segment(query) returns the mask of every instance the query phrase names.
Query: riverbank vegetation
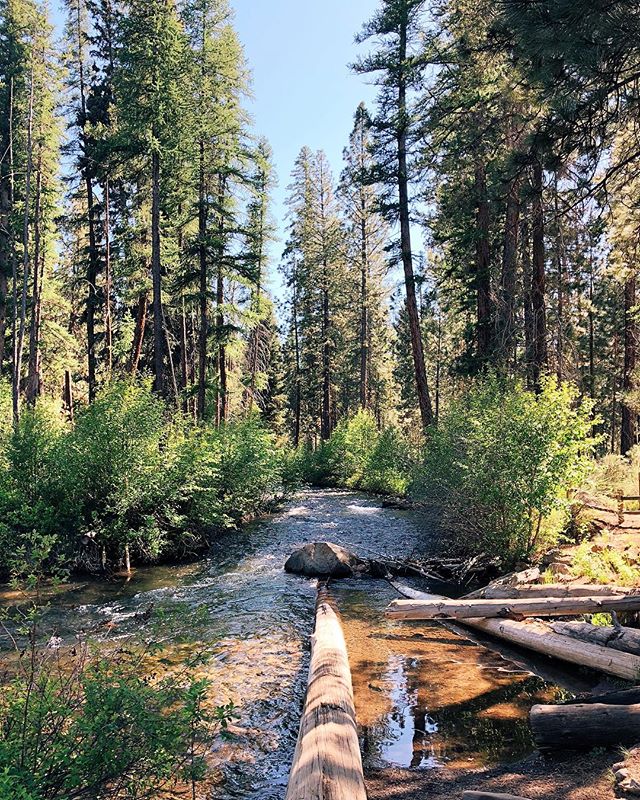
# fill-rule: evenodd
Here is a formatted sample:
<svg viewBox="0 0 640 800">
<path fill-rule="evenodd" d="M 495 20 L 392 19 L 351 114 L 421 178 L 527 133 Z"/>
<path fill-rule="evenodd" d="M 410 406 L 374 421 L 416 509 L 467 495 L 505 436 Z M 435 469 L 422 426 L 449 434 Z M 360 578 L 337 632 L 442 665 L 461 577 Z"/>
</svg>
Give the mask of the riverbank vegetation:
<svg viewBox="0 0 640 800">
<path fill-rule="evenodd" d="M 222 426 L 190 424 L 180 413 L 172 412 L 148 385 L 130 380 L 113 383 L 99 392 L 93 403 L 78 410 L 73 426 L 64 420 L 58 407 L 44 401 L 24 411 L 16 425 L 4 426 L 0 444 L 0 561 L 2 576 L 28 574 L 43 547 L 47 549 L 47 567 L 81 568 L 96 571 L 124 566 L 126 560 L 140 563 L 194 556 L 210 544 L 210 534 L 244 521 L 263 511 L 289 488 L 289 450 L 276 447 L 275 438 L 255 416 Z M 11 399 L 5 391 L 5 414 Z"/>
</svg>

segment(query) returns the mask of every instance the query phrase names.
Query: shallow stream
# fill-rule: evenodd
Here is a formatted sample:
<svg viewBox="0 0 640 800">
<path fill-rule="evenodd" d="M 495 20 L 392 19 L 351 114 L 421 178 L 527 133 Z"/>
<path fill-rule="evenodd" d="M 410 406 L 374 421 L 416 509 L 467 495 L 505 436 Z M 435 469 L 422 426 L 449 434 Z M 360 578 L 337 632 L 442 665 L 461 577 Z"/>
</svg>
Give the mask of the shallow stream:
<svg viewBox="0 0 640 800">
<path fill-rule="evenodd" d="M 437 532 L 434 521 L 422 513 L 382 509 L 378 500 L 349 491 L 309 490 L 299 494 L 283 511 L 221 538 L 207 559 L 187 566 L 140 569 L 129 579 L 81 584 L 69 588 L 54 598 L 46 622 L 51 632 L 68 642 L 80 630 L 108 639 L 126 641 L 134 633 L 153 633 L 162 640 L 171 661 L 205 646 L 213 654 L 205 669 L 216 702 L 234 701 L 239 713 L 232 742 L 219 742 L 214 758 L 223 773 L 214 797 L 282 800 L 297 733 L 306 680 L 309 640 L 313 625 L 316 581 L 283 573 L 285 557 L 306 541 L 331 540 L 365 556 L 405 557 L 432 549 Z M 331 584 L 342 615 L 352 669 L 356 708 L 366 770 L 398 765 L 418 769 L 467 768 L 513 761 L 532 750 L 526 717 L 533 702 L 558 696 L 557 686 L 531 674 L 525 661 L 516 663 L 437 624 L 396 622 L 384 619 L 384 607 L 398 595 L 386 581 L 360 578 Z"/>
</svg>

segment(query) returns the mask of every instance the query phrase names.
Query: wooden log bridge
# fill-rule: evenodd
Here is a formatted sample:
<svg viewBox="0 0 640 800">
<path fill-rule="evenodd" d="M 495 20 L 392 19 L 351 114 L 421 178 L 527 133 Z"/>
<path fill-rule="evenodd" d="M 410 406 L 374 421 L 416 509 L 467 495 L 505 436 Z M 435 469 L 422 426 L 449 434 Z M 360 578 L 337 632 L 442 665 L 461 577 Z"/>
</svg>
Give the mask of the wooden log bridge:
<svg viewBox="0 0 640 800">
<path fill-rule="evenodd" d="M 311 639 L 311 656 L 306 697 L 285 800 L 366 800 L 366 794 L 356 721 L 351 676 L 345 641 L 339 616 L 325 588 L 319 588 L 316 610 L 315 629 Z"/>
</svg>

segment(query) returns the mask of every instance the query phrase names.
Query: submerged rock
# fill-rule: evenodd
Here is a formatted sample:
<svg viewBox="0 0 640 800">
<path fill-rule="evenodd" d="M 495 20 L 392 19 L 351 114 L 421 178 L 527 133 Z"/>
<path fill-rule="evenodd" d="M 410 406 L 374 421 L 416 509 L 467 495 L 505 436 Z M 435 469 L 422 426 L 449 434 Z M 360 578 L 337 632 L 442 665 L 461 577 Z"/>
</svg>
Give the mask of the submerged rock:
<svg viewBox="0 0 640 800">
<path fill-rule="evenodd" d="M 328 542 L 314 542 L 305 545 L 294 552 L 286 561 L 285 568 L 286 572 L 314 577 L 328 576 L 338 578 L 351 576 L 356 572 L 365 572 L 369 563 L 336 544 Z"/>
</svg>

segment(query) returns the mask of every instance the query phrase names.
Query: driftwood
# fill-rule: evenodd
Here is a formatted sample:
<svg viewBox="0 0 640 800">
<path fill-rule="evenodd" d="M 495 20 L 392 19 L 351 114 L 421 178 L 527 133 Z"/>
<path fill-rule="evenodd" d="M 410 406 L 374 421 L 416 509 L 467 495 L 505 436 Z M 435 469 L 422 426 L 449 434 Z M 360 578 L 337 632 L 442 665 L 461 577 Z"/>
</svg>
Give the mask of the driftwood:
<svg viewBox="0 0 640 800">
<path fill-rule="evenodd" d="M 570 705 L 534 705 L 530 713 L 530 722 L 536 745 L 542 750 L 571 749 L 581 749 L 599 746 L 633 744 L 640 740 L 640 704 L 626 705 L 592 704 L 574 704 Z"/>
<path fill-rule="evenodd" d="M 462 800 L 530 800 L 526 798 L 509 794 L 480 791 L 464 791 L 462 795 Z"/>
<path fill-rule="evenodd" d="M 315 631 L 311 639 L 312 645 L 307 692 L 285 800 L 366 800 L 366 795 L 356 722 L 351 677 L 346 647 L 339 617 L 325 590 L 319 590 L 316 612 Z"/>
<path fill-rule="evenodd" d="M 631 590 L 620 587 L 602 586 L 586 584 L 582 585 L 576 584 L 526 584 L 513 586 L 501 585 L 490 585 L 470 595 L 465 595 L 465 599 L 518 599 L 550 597 L 589 597 L 619 595 L 623 596 L 632 593 Z"/>
<path fill-rule="evenodd" d="M 462 624 L 476 629 L 539 653 L 593 669 L 628 680 L 636 680 L 640 674 L 640 657 L 579 641 L 554 633 L 548 625 L 531 620 L 524 622 L 507 619 L 475 619 L 463 619 Z M 417 600 L 441 601 L 446 598 L 436 595 L 422 593 L 402 585 L 400 593 Z"/>
<path fill-rule="evenodd" d="M 554 632 L 580 640 L 589 642 L 621 651 L 640 655 L 640 630 L 626 627 L 598 626 L 580 622 L 556 622 L 551 625 Z"/>
<path fill-rule="evenodd" d="M 521 599 L 516 599 L 509 601 L 474 599 L 452 600 L 447 598 L 430 600 L 395 600 L 389 605 L 386 613 L 390 618 L 424 620 L 430 619 L 507 618 L 519 618 L 527 616 L 572 616 L 577 614 L 613 611 L 632 611 L 640 609 L 640 595 L 628 596 L 613 595 L 606 597 L 596 597 Z"/>
<path fill-rule="evenodd" d="M 539 579 L 541 574 L 538 566 L 521 571 L 507 574 L 493 580 L 488 585 L 464 595 L 465 599 L 481 598 L 485 596 L 485 591 L 501 588 L 510 588 L 522 585 L 530 585 Z"/>
</svg>

